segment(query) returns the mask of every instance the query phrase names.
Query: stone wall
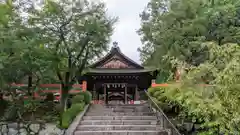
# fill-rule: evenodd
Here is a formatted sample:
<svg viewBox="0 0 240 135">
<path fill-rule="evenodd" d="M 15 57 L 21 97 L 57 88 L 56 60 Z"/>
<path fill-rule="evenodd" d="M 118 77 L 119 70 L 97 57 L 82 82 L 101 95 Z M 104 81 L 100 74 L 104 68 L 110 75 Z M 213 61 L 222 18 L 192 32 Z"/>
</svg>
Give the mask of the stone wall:
<svg viewBox="0 0 240 135">
<path fill-rule="evenodd" d="M 6 123 L 2 122 L 1 124 L 0 122 L 0 135 L 28 135 L 26 134 L 35 135 L 64 135 L 65 131 L 66 130 L 62 130 L 58 128 L 57 128 L 55 124 L 45 123 L 47 124 L 30 124 L 24 123 L 26 124 L 10 123 Z"/>
</svg>

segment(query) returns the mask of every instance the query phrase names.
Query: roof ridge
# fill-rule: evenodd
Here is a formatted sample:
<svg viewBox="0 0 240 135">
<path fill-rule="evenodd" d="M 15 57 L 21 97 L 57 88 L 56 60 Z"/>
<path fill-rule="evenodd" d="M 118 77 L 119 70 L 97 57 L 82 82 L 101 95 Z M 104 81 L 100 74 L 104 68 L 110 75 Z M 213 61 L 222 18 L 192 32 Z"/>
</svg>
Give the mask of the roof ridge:
<svg viewBox="0 0 240 135">
<path fill-rule="evenodd" d="M 112 58 L 111 57 L 111 54 L 113 57 L 115 53 L 116 54 L 120 55 L 120 57 L 121 57 L 125 60 L 133 64 L 134 66 L 134 67 L 142 69 L 144 69 L 144 67 L 133 60 L 121 52 L 120 48 L 117 46 L 117 42 L 112 43 L 115 45 L 111 48 L 111 49 L 105 56 L 101 58 L 97 61 L 88 67 L 93 68 L 100 64 L 105 63 L 108 59 Z M 111 58 L 109 58 L 107 57 L 109 57 Z"/>
</svg>

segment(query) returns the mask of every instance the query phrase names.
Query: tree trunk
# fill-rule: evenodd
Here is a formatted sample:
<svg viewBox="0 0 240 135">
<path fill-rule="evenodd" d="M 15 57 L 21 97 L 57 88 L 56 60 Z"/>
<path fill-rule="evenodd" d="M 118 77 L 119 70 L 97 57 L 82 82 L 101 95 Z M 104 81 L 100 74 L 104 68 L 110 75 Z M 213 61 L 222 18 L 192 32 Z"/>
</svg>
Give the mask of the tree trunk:
<svg viewBox="0 0 240 135">
<path fill-rule="evenodd" d="M 28 96 L 31 96 L 32 94 L 32 75 L 30 75 L 32 74 L 28 75 Z"/>
<path fill-rule="evenodd" d="M 64 111 L 65 113 L 66 108 L 68 95 L 69 87 L 67 86 L 63 86 L 62 84 L 61 95 L 60 102 L 61 106 L 60 119 L 60 125 L 62 125 L 62 118 Z"/>
</svg>

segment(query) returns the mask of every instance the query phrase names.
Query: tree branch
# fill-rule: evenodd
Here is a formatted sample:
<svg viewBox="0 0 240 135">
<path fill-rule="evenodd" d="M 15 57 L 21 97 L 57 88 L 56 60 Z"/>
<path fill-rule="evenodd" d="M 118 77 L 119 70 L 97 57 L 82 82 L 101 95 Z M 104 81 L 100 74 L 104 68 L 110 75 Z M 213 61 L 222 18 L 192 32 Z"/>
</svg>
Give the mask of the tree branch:
<svg viewBox="0 0 240 135">
<path fill-rule="evenodd" d="M 68 57 L 70 57 L 71 59 L 72 55 L 70 49 L 68 46 L 68 45 L 65 38 L 64 33 L 61 28 L 60 30 L 60 37 L 64 43 L 64 44 L 67 49 Z"/>
<path fill-rule="evenodd" d="M 76 74 L 72 79 L 70 83 L 72 86 L 74 84 L 78 75 L 81 74 L 85 67 L 86 63 L 88 59 L 89 52 L 89 48 L 87 48 L 85 56 L 81 64 L 80 68 L 79 68 L 77 73 L 78 73 L 80 74 Z"/>
<path fill-rule="evenodd" d="M 73 64 L 77 64 L 76 63 L 82 55 L 87 46 L 89 41 L 90 41 L 89 35 L 86 35 L 88 36 L 84 39 L 82 43 L 79 43 L 83 45 L 83 46 L 80 51 L 75 60 L 73 63 Z"/>
<path fill-rule="evenodd" d="M 72 21 L 73 15 L 71 15 L 68 20 L 61 25 L 59 29 L 61 29 L 65 27 L 67 25 Z"/>
<path fill-rule="evenodd" d="M 61 38 L 53 45 L 56 46 L 55 51 L 56 49 L 55 53 L 57 53 L 58 48 L 59 50 L 59 45 L 61 44 L 62 40 Z"/>
<path fill-rule="evenodd" d="M 58 68 L 56 72 L 58 77 L 60 81 L 62 86 L 64 87 L 65 86 L 64 81 L 59 70 L 58 71 Z"/>
<path fill-rule="evenodd" d="M 88 58 L 89 52 L 89 48 L 87 48 L 86 52 L 85 57 L 82 62 L 80 67 L 78 71 L 79 73 L 83 73 L 82 72 L 84 69 Z"/>
<path fill-rule="evenodd" d="M 60 31 L 60 37 L 64 43 L 65 46 L 67 50 L 68 58 L 68 70 L 65 75 L 65 86 L 66 84 L 68 88 L 69 86 L 68 82 L 69 84 L 70 75 L 71 77 L 71 72 L 70 72 L 72 69 L 72 63 L 73 65 L 72 60 L 72 55 L 69 47 L 68 46 L 68 45 L 65 38 L 64 33 L 61 28 Z"/>
</svg>

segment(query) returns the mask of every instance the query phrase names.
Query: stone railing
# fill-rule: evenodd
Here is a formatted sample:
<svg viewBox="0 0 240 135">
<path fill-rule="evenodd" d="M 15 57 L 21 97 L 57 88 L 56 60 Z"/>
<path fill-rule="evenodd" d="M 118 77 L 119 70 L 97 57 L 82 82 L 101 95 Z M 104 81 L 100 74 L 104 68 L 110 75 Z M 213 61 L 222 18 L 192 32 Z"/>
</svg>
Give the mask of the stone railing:
<svg viewBox="0 0 240 135">
<path fill-rule="evenodd" d="M 148 98 L 148 102 L 150 106 L 150 109 L 156 114 L 158 121 L 158 123 L 163 127 L 161 128 L 170 129 L 171 131 L 171 135 L 181 135 L 181 134 L 175 126 L 168 118 L 164 112 L 162 110 L 153 99 L 148 93 L 146 90 L 145 92 Z"/>
</svg>

